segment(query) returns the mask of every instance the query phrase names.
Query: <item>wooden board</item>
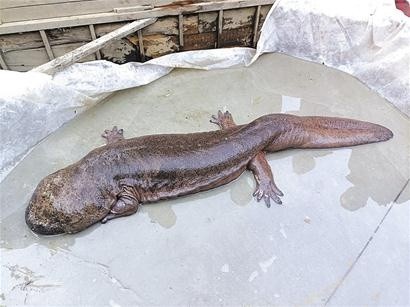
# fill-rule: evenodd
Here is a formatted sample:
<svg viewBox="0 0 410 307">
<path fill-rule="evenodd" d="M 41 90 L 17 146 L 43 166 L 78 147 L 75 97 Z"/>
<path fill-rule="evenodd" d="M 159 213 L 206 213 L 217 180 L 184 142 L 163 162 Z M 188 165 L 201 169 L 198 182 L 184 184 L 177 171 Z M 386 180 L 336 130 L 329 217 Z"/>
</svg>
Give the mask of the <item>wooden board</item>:
<svg viewBox="0 0 410 307">
<path fill-rule="evenodd" d="M 120 64 L 132 61 L 144 61 L 170 53 L 175 52 L 189 50 L 209 49 L 219 47 L 243 46 L 254 47 L 254 38 L 258 39 L 262 25 L 271 6 L 265 5 L 260 7 L 259 14 L 259 21 L 257 25 L 257 32 L 255 37 L 255 18 L 257 10 L 257 6 L 230 10 L 224 10 L 221 22 L 222 32 L 218 37 L 217 33 L 218 19 L 218 12 L 205 12 L 183 15 L 183 45 L 180 44 L 179 27 L 179 16 L 162 16 L 154 23 L 142 29 L 139 38 L 137 32 L 132 33 L 125 37 L 112 41 L 100 50 L 102 59 L 108 60 Z M 5 54 L 6 63 L 14 58 L 9 68 L 13 70 L 25 71 L 47 62 L 47 55 L 45 51 L 43 42 L 38 31 L 15 34 L 0 35 L 0 47 Z M 74 27 L 54 29 L 45 31 L 53 53 L 57 56 L 72 50 L 74 46 L 78 47 L 92 40 L 89 26 Z M 127 24 L 127 22 L 118 22 L 114 23 L 98 24 L 93 27 L 97 38 L 118 29 Z M 87 59 L 94 59 L 94 55 L 90 55 Z M 30 57 L 30 50 L 34 52 Z"/>
<path fill-rule="evenodd" d="M 39 19 L 13 22 L 7 22 L 0 25 L 0 35 L 3 34 L 25 32 L 48 29 L 77 26 L 81 25 L 98 24 L 113 22 L 132 20 L 136 20 L 146 18 L 168 16 L 177 16 L 181 14 L 188 14 L 233 9 L 247 7 L 254 7 L 257 5 L 267 5 L 272 4 L 275 0 L 226 0 L 222 1 L 203 2 L 186 5 L 173 5 L 156 7 L 151 10 L 147 10 L 131 12 L 117 13 L 113 12 L 97 13 L 64 17 Z"/>
<path fill-rule="evenodd" d="M 52 74 L 72 64 L 77 62 L 81 59 L 90 55 L 101 49 L 102 47 L 106 46 L 111 42 L 115 40 L 119 39 L 132 33 L 150 24 L 154 23 L 157 19 L 151 18 L 150 19 L 146 19 L 135 21 L 120 28 L 101 37 L 96 40 L 86 44 L 72 51 L 45 64 L 35 68 L 34 71 L 42 72 Z"/>
<path fill-rule="evenodd" d="M 96 2 L 96 6 L 100 6 L 100 3 L 109 2 L 114 3 L 109 0 L 101 0 L 97 1 L 93 0 L 2 0 L 0 3 L 0 8 L 13 8 L 17 7 L 36 6 L 56 4 L 67 3 L 71 3 L 74 5 L 79 2 L 83 2 L 92 1 Z M 154 6 L 170 4 L 175 1 L 171 0 L 138 0 L 138 5 L 156 5 Z M 211 0 L 202 0 L 201 2 L 213 1 Z M 123 1 L 129 3 L 129 6 L 133 5 L 127 1 Z"/>
<path fill-rule="evenodd" d="M 156 1 L 126 0 L 97 0 L 75 1 L 59 1 L 53 0 L 49 2 L 45 1 L 36 1 L 32 0 L 28 1 L 20 1 L 1 0 L 2 18 L 3 23 L 47 18 L 51 17 L 64 17 L 109 12 L 124 12 L 128 11 L 145 10 L 144 6 L 152 7 L 156 6 L 175 5 L 173 1 L 168 0 Z M 208 2 L 212 0 L 202 0 L 199 2 Z M 188 3 L 195 2 L 193 1 L 188 1 Z"/>
<path fill-rule="evenodd" d="M 26 32 L 28 33 L 14 34 L 9 34 L 0 36 L 0 48 L 3 52 L 7 52 L 13 50 L 33 49 L 43 47 L 43 43 L 39 32 Z"/>
</svg>

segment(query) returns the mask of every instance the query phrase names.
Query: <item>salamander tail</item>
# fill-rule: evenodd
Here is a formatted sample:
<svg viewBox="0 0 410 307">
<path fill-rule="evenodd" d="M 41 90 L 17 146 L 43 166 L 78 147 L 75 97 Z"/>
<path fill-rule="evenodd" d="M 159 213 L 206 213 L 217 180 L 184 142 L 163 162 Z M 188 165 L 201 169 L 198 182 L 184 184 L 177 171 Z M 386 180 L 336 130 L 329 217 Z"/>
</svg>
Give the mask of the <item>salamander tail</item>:
<svg viewBox="0 0 410 307">
<path fill-rule="evenodd" d="M 331 117 L 301 117 L 299 123 L 301 126 L 304 136 L 298 148 L 324 148 L 350 146 L 385 141 L 393 137 L 392 131 L 380 125 L 367 122 L 350 119 Z"/>
</svg>

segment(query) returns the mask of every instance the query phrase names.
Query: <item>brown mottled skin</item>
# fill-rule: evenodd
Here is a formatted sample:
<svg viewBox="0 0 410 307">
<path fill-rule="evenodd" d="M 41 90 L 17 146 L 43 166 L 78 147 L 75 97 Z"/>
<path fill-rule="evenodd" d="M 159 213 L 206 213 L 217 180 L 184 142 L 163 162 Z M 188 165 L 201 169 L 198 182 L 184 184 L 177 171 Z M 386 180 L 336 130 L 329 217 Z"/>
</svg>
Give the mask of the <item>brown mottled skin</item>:
<svg viewBox="0 0 410 307">
<path fill-rule="evenodd" d="M 229 112 L 219 112 L 217 117 L 213 116 L 211 122 L 218 124 L 222 130 L 187 134 L 168 134 L 144 136 L 125 140 L 120 129 L 106 130 L 104 136 L 108 144 L 92 151 L 79 161 L 44 178 L 37 187 L 26 210 L 26 222 L 33 231 L 42 234 L 76 233 L 98 222 L 106 223 L 110 219 L 135 213 L 139 204 L 149 203 L 207 190 L 226 184 L 238 177 L 247 169 L 253 172 L 258 186 L 254 194 L 259 202 L 263 197 L 269 208 L 271 199 L 280 205 L 283 194 L 275 185 L 271 169 L 265 158 L 265 152 L 274 152 L 289 148 L 324 148 L 350 146 L 387 140 L 394 136 L 390 130 L 379 125 L 355 120 L 329 117 L 301 117 L 283 114 L 272 114 L 263 116 L 246 125 L 235 125 Z"/>
</svg>

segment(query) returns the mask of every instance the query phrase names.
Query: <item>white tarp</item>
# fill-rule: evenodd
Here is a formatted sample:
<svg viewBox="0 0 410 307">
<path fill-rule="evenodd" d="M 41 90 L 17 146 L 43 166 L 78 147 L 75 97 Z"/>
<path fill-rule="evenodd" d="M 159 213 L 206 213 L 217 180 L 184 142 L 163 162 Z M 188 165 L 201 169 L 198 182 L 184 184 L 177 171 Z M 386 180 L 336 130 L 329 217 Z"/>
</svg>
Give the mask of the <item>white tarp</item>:
<svg viewBox="0 0 410 307">
<path fill-rule="evenodd" d="M 410 34 L 408 18 L 394 7 L 394 1 L 380 0 L 357 1 L 353 0 L 340 1 L 318 0 L 278 0 L 272 8 L 263 26 L 257 50 L 246 48 L 236 48 L 193 51 L 171 54 L 143 63 L 130 63 L 119 65 L 104 61 L 96 61 L 74 65 L 53 76 L 31 72 L 23 73 L 0 70 L 0 180 L 27 154 L 32 147 L 63 124 L 115 91 L 147 84 L 167 74 L 175 67 L 205 69 L 217 69 L 249 65 L 265 52 L 281 52 L 301 58 L 321 63 L 344 71 L 355 76 L 387 99 L 408 115 L 410 98 L 409 88 Z"/>
</svg>

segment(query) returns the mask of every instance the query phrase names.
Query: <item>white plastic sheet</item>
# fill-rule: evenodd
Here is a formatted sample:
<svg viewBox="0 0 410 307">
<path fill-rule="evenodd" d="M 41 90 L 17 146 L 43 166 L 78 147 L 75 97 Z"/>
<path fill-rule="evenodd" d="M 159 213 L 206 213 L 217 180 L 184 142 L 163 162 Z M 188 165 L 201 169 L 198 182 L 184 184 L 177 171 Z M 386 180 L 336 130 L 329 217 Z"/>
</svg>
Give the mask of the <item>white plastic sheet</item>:
<svg viewBox="0 0 410 307">
<path fill-rule="evenodd" d="M 399 11 L 395 9 L 393 1 L 369 1 L 278 0 L 270 12 L 263 26 L 257 50 L 246 48 L 238 48 L 192 51 L 167 55 L 144 63 L 130 63 L 119 65 L 104 61 L 96 61 L 73 65 L 52 77 L 41 73 L 0 71 L 0 180 L 23 158 L 35 144 L 72 118 L 115 91 L 147 84 L 169 73 L 174 67 L 204 69 L 217 69 L 249 65 L 263 53 L 270 52 L 280 52 L 328 65 L 352 74 L 390 101 L 408 115 L 410 98 L 409 88 L 410 34 L 408 19 Z"/>
<path fill-rule="evenodd" d="M 264 24 L 258 45 L 256 59 L 261 53 L 272 52 L 280 52 L 307 60 L 325 64 L 351 74 L 392 103 L 404 113 L 410 116 L 410 19 L 397 9 L 393 0 L 360 0 L 331 1 L 327 0 L 283 0 L 276 3 L 276 7 L 270 11 L 267 20 Z"/>
</svg>

